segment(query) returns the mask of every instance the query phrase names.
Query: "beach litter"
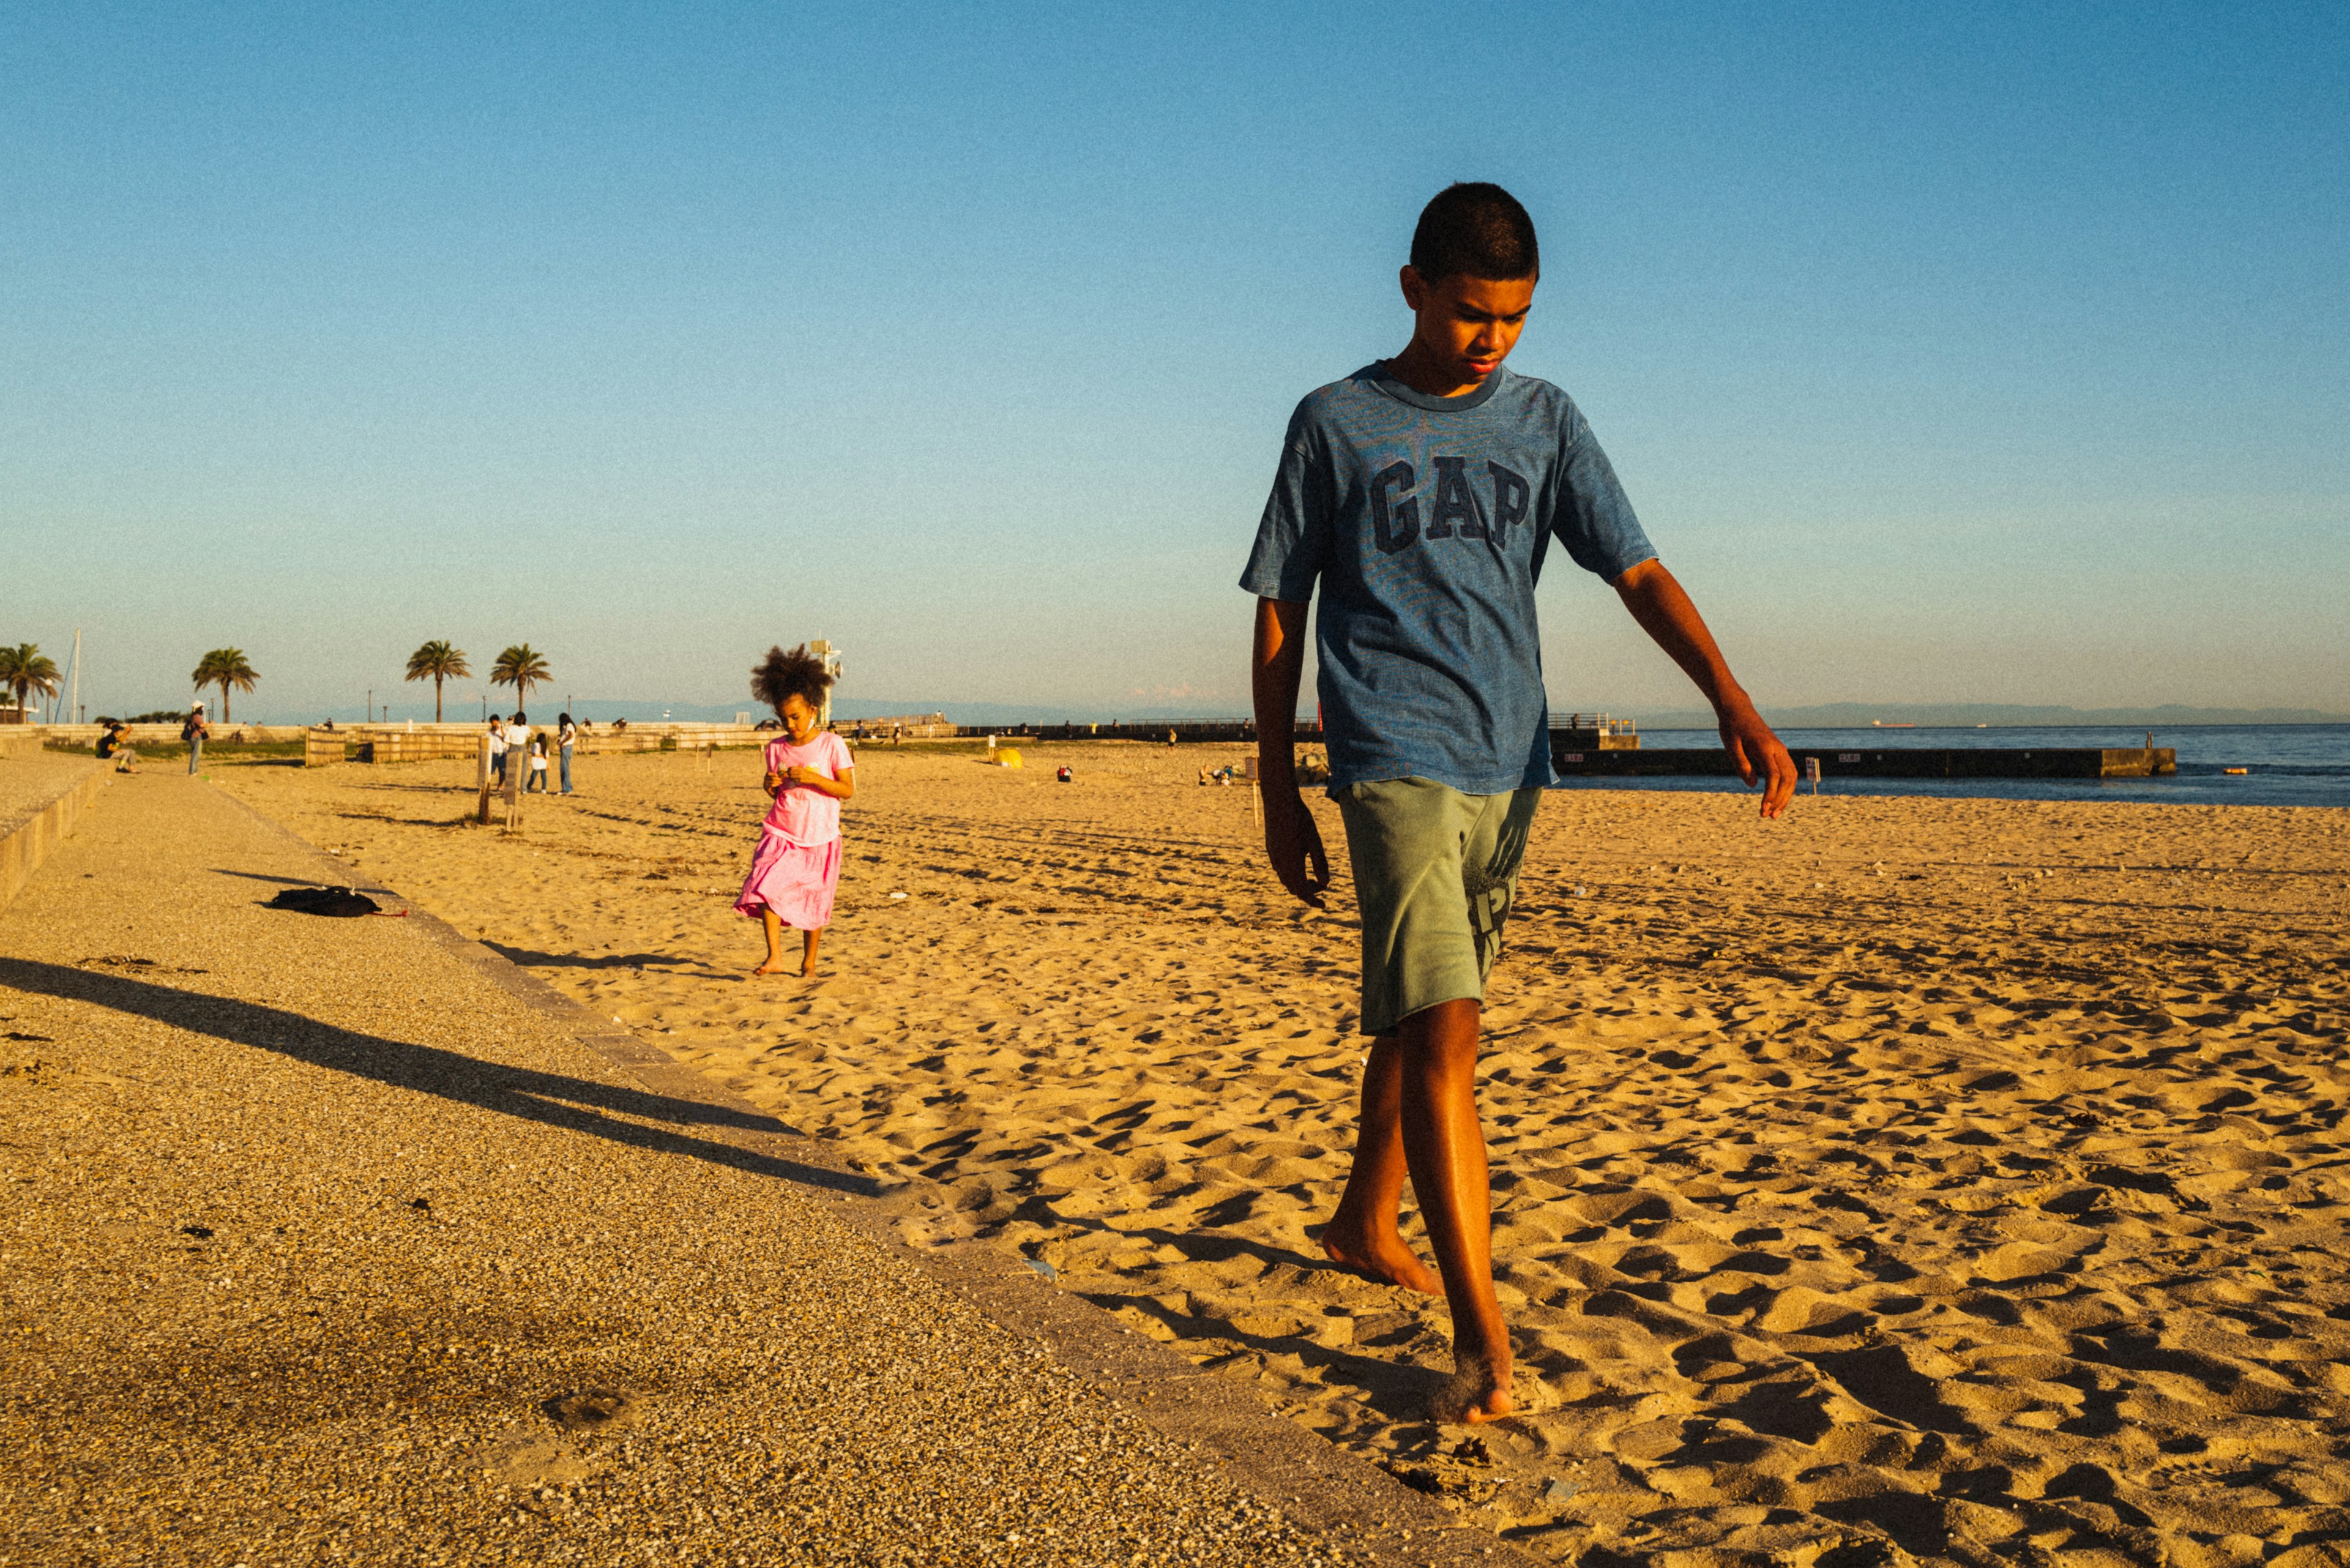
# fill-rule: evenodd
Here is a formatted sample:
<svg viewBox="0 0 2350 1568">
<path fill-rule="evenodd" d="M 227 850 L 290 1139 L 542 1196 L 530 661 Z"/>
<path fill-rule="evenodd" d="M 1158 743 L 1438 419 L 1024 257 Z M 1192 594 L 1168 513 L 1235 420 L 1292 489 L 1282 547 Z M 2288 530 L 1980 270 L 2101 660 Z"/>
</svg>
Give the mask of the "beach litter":
<svg viewBox="0 0 2350 1568">
<path fill-rule="evenodd" d="M 383 912 L 375 900 L 348 888 L 302 887 L 285 888 L 266 902 L 265 907 L 335 918 L 352 918 Z"/>
</svg>

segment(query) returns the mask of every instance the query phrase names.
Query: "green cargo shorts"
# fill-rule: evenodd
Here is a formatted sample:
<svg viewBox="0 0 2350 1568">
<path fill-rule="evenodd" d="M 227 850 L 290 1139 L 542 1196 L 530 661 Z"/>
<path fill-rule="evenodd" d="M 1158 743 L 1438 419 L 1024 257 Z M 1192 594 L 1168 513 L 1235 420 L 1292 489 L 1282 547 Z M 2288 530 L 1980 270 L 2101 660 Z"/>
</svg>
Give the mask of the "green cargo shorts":
<svg viewBox="0 0 2350 1568">
<path fill-rule="evenodd" d="M 1390 1033 L 1404 1018 L 1444 1001 L 1484 997 L 1485 981 L 1499 951 L 1540 789 L 1471 796 L 1430 779 L 1409 778 L 1354 784 L 1333 791 L 1346 827 L 1362 925 L 1361 1030 L 1374 1035 Z"/>
</svg>

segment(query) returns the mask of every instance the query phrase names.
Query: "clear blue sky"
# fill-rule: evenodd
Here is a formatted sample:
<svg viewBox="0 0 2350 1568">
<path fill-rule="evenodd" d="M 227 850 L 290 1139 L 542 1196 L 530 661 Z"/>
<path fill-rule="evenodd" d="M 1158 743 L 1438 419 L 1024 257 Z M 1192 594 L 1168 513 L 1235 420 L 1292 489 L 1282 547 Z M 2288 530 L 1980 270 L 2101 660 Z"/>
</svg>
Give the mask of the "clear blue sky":
<svg viewBox="0 0 2350 1568">
<path fill-rule="evenodd" d="M 1453 178 L 1505 182 L 1541 224 L 1546 272 L 1515 367 L 1561 381 L 1586 409 L 1652 534 L 1765 703 L 1900 700 L 2350 706 L 2350 13 L 2341 6 L 8 6 L 0 26 L 0 639 L 62 653 L 83 627 L 91 712 L 183 701 L 197 653 L 239 645 L 265 676 L 240 712 L 304 719 L 385 694 L 421 639 L 450 637 L 476 659 L 525 638 L 553 659 L 560 692 L 724 702 L 766 643 L 828 634 L 848 649 L 851 696 L 1243 709 L 1248 601 L 1233 587 L 1295 400 L 1407 338 L 1393 277 L 1419 204 Z M 1560 707 L 1688 707 L 1690 693 L 1597 584 L 1561 566 L 1543 590 L 1550 686 Z"/>
</svg>

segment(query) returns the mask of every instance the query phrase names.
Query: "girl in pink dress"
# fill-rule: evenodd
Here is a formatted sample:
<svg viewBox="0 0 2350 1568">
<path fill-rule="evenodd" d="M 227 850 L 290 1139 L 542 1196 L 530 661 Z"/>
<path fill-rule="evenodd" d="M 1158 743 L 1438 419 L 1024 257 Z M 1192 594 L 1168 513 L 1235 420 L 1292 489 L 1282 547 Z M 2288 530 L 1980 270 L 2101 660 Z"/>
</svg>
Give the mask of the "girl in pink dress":
<svg viewBox="0 0 2350 1568">
<path fill-rule="evenodd" d="M 785 732 L 765 747 L 764 788 L 775 803 L 764 819 L 753 866 L 733 909 L 763 922 L 767 951 L 754 975 L 784 973 L 780 932 L 785 925 L 803 930 L 803 978 L 813 974 L 821 930 L 830 920 L 841 861 L 840 803 L 854 796 L 853 761 L 845 743 L 834 733 L 817 729 L 818 715 L 832 678 L 804 645 L 787 652 L 776 646 L 753 672 L 753 693 L 773 707 Z"/>
</svg>

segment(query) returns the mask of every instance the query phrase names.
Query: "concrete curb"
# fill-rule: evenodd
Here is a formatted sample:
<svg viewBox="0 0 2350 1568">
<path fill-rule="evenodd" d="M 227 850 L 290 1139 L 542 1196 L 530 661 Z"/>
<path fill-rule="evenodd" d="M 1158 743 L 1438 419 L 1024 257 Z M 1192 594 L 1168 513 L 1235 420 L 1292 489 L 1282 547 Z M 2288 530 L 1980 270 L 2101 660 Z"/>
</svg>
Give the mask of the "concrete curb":
<svg viewBox="0 0 2350 1568">
<path fill-rule="evenodd" d="M 769 1161 L 771 1173 L 835 1201 L 839 1218 L 854 1231 L 900 1256 L 1008 1331 L 1039 1343 L 1058 1361 L 1170 1437 L 1215 1452 L 1231 1480 L 1305 1528 L 1325 1532 L 1372 1563 L 1399 1568 L 1536 1568 L 1543 1561 L 1456 1517 L 1439 1503 L 1263 1406 L 1248 1386 L 1197 1366 L 1170 1347 L 1129 1330 L 1084 1299 L 1053 1288 L 1015 1255 L 980 1241 L 921 1249 L 907 1245 L 897 1228 L 903 1208 L 866 1176 L 843 1168 L 836 1155 L 526 971 L 388 887 L 352 883 L 350 868 L 254 806 L 230 794 L 236 805 L 308 857 L 321 872 L 320 881 L 399 900 L 432 940 L 655 1093 L 725 1110 L 730 1123 L 698 1130 Z"/>
<path fill-rule="evenodd" d="M 61 840 L 67 836 L 82 814 L 91 807 L 111 776 L 109 773 L 94 765 L 92 771 L 42 806 L 35 814 L 0 839 L 0 909 L 9 903 Z"/>
</svg>

